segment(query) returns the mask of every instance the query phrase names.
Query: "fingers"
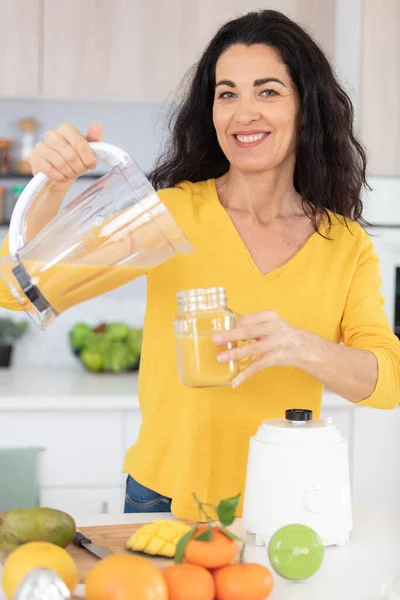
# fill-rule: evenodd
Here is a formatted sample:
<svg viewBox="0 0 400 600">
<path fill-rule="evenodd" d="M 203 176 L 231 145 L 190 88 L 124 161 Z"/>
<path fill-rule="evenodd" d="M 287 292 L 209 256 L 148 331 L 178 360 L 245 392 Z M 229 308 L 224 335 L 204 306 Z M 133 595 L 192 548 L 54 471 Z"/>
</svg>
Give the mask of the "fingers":
<svg viewBox="0 0 400 600">
<path fill-rule="evenodd" d="M 96 157 L 87 140 L 74 126 L 64 123 L 56 130 L 47 132 L 43 141 L 37 143 L 29 158 L 33 174 L 43 172 L 52 180 L 63 182 L 73 181 L 88 170 L 95 167 L 96 163 Z M 101 124 L 92 124 L 91 136 L 101 135 Z"/>
<path fill-rule="evenodd" d="M 35 175 L 40 172 L 44 173 L 51 181 L 66 182 L 68 181 L 64 174 L 55 167 L 47 158 L 39 156 L 40 149 L 37 144 L 35 148 L 35 155 L 32 154 L 30 161 L 30 163 L 33 175 Z"/>
<path fill-rule="evenodd" d="M 218 345 L 225 345 L 229 343 L 256 339 L 266 335 L 270 335 L 276 331 L 277 327 L 277 321 L 274 319 L 264 321 L 252 324 L 248 324 L 237 326 L 233 329 L 215 334 L 212 338 L 213 342 Z"/>
<path fill-rule="evenodd" d="M 232 382 L 232 387 L 235 388 L 240 385 L 250 377 L 261 371 L 266 368 L 274 366 L 278 363 L 278 352 L 270 352 L 253 361 L 242 371 L 237 376 Z"/>
<path fill-rule="evenodd" d="M 222 363 L 249 358 L 253 358 L 272 351 L 281 351 L 283 348 L 282 339 L 277 335 L 271 335 L 271 336 L 255 341 L 243 344 L 239 346 L 222 352 L 217 355 L 217 360 Z"/>
<path fill-rule="evenodd" d="M 90 147 L 87 139 L 81 134 L 77 128 L 69 124 L 63 123 L 57 130 L 65 139 L 78 155 L 81 162 L 86 168 L 85 170 L 92 168 L 96 163 L 96 157 L 93 151 Z M 71 158 L 72 154 L 70 154 Z"/>
<path fill-rule="evenodd" d="M 94 122 L 89 126 L 88 131 L 86 135 L 86 138 L 88 142 L 94 142 L 101 141 L 103 133 L 102 131 L 102 127 L 101 123 L 97 122 Z"/>
<path fill-rule="evenodd" d="M 236 320 L 236 326 L 241 327 L 264 322 L 273 322 L 282 319 L 277 312 L 270 310 L 266 310 L 258 312 L 239 316 Z"/>
<path fill-rule="evenodd" d="M 266 351 L 266 347 L 267 345 L 265 340 L 262 340 L 244 344 L 232 349 L 226 350 L 218 354 L 217 357 L 218 362 L 223 363 L 242 359 L 252 357 L 262 352 Z"/>
<path fill-rule="evenodd" d="M 52 179 L 68 181 L 68 180 L 75 179 L 79 176 L 68 163 L 61 153 L 54 148 L 43 142 L 37 142 L 35 149 L 35 154 L 32 158 L 31 163 L 35 173 L 41 171 L 43 172 Z"/>
</svg>

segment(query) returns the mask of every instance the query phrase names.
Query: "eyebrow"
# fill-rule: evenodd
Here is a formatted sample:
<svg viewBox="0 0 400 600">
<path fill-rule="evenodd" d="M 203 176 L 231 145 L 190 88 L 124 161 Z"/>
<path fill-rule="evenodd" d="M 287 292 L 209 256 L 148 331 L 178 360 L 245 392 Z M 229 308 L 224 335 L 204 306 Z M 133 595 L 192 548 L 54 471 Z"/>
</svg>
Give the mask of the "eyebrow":
<svg viewBox="0 0 400 600">
<path fill-rule="evenodd" d="M 273 77 L 268 77 L 266 78 L 256 79 L 253 84 L 256 88 L 257 87 L 264 85 L 271 82 L 275 82 L 280 84 L 285 87 L 287 87 L 280 79 Z M 221 80 L 216 83 L 216 87 L 223 85 L 233 88 L 237 87 L 236 86 L 234 82 L 230 80 Z"/>
</svg>

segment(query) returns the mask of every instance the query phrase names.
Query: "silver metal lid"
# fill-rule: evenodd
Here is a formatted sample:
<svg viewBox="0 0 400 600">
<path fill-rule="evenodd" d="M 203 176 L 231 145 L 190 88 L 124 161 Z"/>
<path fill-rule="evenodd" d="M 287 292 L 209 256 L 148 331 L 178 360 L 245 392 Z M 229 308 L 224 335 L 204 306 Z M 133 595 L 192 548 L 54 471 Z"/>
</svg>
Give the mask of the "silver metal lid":
<svg viewBox="0 0 400 600">
<path fill-rule="evenodd" d="M 64 582 L 56 572 L 52 570 L 43 568 L 39 568 L 31 571 L 23 580 L 17 590 L 14 600 L 70 600 L 71 594 Z"/>
<path fill-rule="evenodd" d="M 227 299 L 225 287 L 211 287 L 209 288 L 196 288 L 177 292 L 177 300 L 179 309 L 187 311 L 200 310 L 204 310 L 216 308 L 226 308 L 227 304 Z"/>
</svg>

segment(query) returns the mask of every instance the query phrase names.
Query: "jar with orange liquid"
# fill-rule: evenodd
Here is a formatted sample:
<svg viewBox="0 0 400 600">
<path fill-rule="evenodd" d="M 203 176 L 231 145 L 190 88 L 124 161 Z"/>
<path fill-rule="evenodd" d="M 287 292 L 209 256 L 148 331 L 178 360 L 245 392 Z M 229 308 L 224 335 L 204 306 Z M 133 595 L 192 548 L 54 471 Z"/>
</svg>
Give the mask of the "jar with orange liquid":
<svg viewBox="0 0 400 600">
<path fill-rule="evenodd" d="M 185 386 L 195 388 L 228 385 L 240 371 L 238 360 L 225 363 L 219 363 L 216 356 L 223 351 L 235 346 L 231 343 L 226 346 L 218 346 L 211 340 L 215 333 L 232 329 L 235 325 L 235 313 L 228 308 L 225 287 L 214 287 L 181 291 L 177 293 L 178 311 L 174 323 L 179 378 Z"/>
</svg>

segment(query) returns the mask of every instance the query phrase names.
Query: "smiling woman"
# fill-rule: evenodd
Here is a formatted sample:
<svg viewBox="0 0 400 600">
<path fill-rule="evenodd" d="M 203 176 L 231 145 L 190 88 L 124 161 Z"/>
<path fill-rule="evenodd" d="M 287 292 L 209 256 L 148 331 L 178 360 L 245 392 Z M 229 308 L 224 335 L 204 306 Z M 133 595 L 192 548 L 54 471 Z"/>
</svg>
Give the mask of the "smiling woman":
<svg viewBox="0 0 400 600">
<path fill-rule="evenodd" d="M 366 156 L 353 131 L 353 112 L 351 102 L 336 80 L 330 65 L 320 48 L 300 26 L 281 13 L 269 10 L 249 13 L 224 25 L 210 42 L 192 73 L 186 94 L 173 116 L 171 142 L 151 175 L 151 181 L 194 248 L 194 254 L 180 255 L 147 273 L 147 300 L 139 384 L 142 424 L 137 442 L 126 453 L 124 471 L 128 473 L 125 511 L 172 510 L 177 517 L 197 521 L 198 513 L 193 491 L 204 502 L 213 504 L 244 490 L 249 440 L 264 419 L 283 416 L 288 408 L 309 408 L 319 417 L 324 385 L 353 403 L 385 409 L 395 408 L 400 400 L 400 342 L 392 332 L 383 308 L 378 260 L 369 236 L 363 228 L 361 192 L 365 181 Z M 215 359 L 222 363 L 242 359 L 246 366 L 228 386 L 188 388 L 179 380 L 173 325 L 178 291 L 217 287 L 225 288 L 231 310 L 242 315 L 231 330 L 215 338 Z M 93 123 L 85 137 L 71 125 L 64 124 L 55 132 L 50 132 L 31 154 L 32 171 L 45 171 L 58 185 L 49 194 L 49 214 L 57 209 L 67 188 L 93 161 L 87 141 L 101 139 L 101 128 Z M 7 292 L 0 288 L 0 305 L 7 305 Z"/>
<path fill-rule="evenodd" d="M 297 90 L 276 50 L 262 44 L 247 46 L 238 43 L 222 54 L 216 65 L 216 79 L 213 118 L 219 144 L 232 167 L 242 171 L 253 172 L 274 168 L 291 155 L 291 171 L 295 162 L 296 134 L 296 125 L 300 104 Z M 273 77 L 256 78 L 263 71 L 277 75 Z"/>
</svg>

